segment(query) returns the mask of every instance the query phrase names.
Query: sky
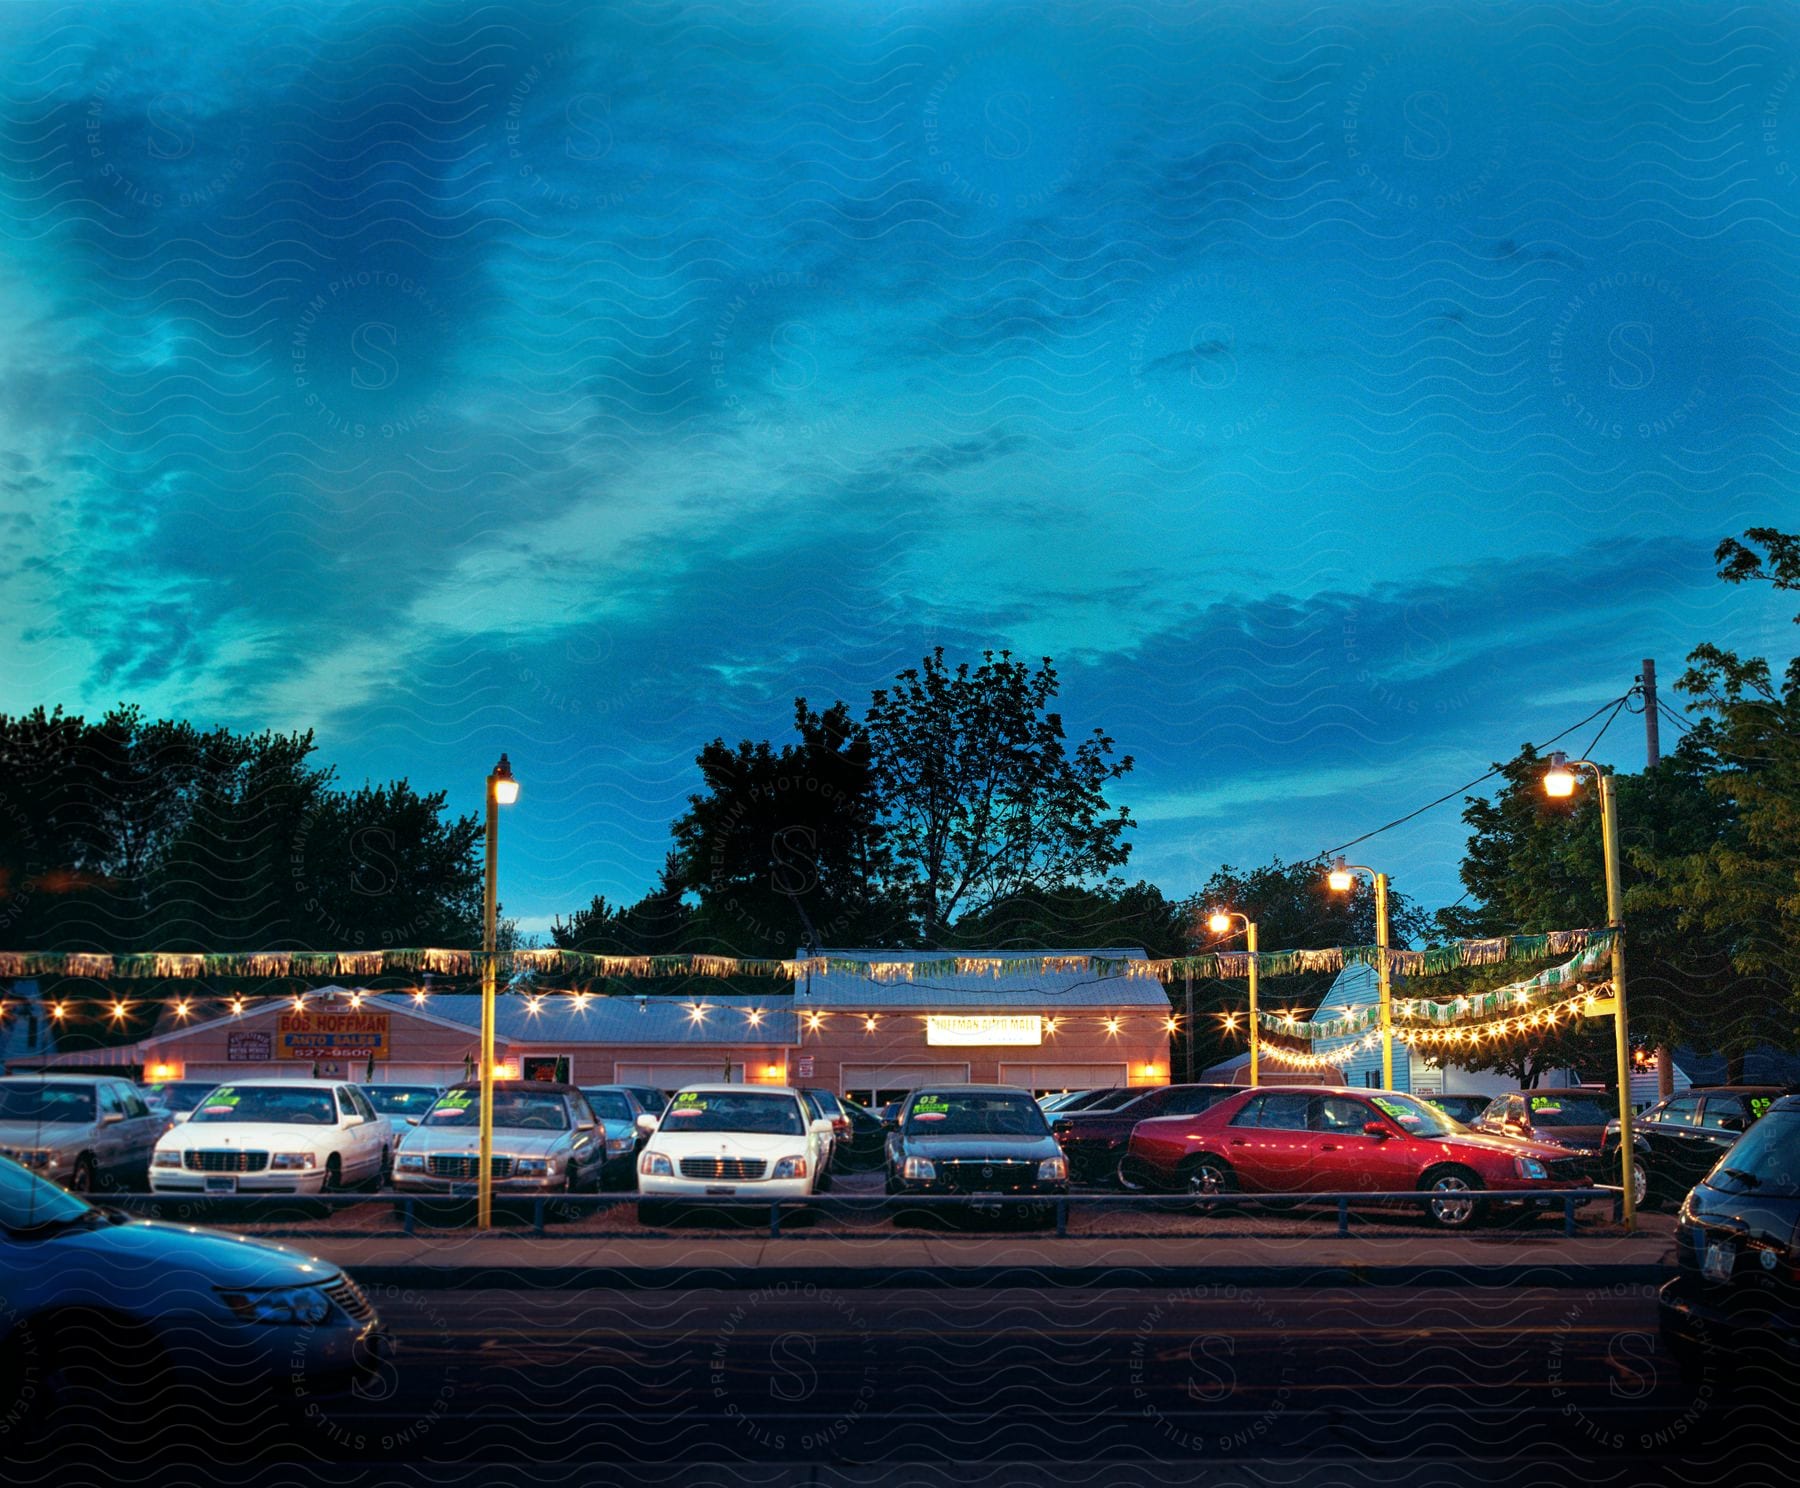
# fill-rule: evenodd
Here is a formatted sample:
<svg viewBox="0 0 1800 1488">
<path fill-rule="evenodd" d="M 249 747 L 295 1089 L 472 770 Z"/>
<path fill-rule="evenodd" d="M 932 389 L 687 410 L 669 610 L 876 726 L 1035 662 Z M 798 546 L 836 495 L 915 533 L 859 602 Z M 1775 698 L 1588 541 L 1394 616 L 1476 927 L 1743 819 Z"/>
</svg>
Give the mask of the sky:
<svg viewBox="0 0 1800 1488">
<path fill-rule="evenodd" d="M 470 811 L 503 749 L 523 784 L 501 830 L 501 899 L 530 931 L 602 894 L 629 902 L 650 887 L 708 738 L 787 737 L 794 696 L 854 705 L 932 647 L 1055 657 L 1070 732 L 1103 726 L 1137 765 L 1114 794 L 1139 820 L 1127 874 L 1187 894 L 1219 865 L 1311 856 L 1403 814 L 1617 698 L 1652 656 L 1667 688 L 1701 640 L 1784 659 L 1795 651 L 1792 605 L 1714 577 L 1713 546 L 1753 525 L 1799 525 L 1792 408 L 1800 376 L 1800 18 L 1787 6 L 1167 4 L 41 5 L 0 10 L 0 614 L 0 711 L 114 704 L 244 728 L 309 729 L 348 782 L 402 776 Z M 1357 849 L 1428 906 L 1454 900 L 1463 830 L 1452 803 Z M 1643 763 L 1642 721 L 1621 715 L 1596 750 L 1625 770 Z"/>
</svg>

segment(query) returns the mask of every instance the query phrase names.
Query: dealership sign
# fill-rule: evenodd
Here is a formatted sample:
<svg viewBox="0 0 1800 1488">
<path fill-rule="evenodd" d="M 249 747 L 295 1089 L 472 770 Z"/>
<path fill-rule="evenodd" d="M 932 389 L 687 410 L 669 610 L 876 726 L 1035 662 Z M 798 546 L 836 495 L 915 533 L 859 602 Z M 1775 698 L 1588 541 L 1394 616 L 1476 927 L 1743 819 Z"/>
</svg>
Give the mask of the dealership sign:
<svg viewBox="0 0 1800 1488">
<path fill-rule="evenodd" d="M 272 1059 L 272 1035 L 267 1032 L 233 1031 L 227 1035 L 227 1057 L 229 1061 L 263 1062 Z"/>
<path fill-rule="evenodd" d="M 1042 1043 L 1042 1018 L 1037 1015 L 941 1015 L 927 1017 L 927 1044 L 935 1046 L 997 1046 L 1038 1045 Z"/>
<path fill-rule="evenodd" d="M 276 1055 L 281 1059 L 310 1061 L 329 1056 L 386 1059 L 389 1055 L 389 1016 L 384 1013 L 315 1011 L 287 1012 L 279 1015 L 276 1036 Z"/>
</svg>

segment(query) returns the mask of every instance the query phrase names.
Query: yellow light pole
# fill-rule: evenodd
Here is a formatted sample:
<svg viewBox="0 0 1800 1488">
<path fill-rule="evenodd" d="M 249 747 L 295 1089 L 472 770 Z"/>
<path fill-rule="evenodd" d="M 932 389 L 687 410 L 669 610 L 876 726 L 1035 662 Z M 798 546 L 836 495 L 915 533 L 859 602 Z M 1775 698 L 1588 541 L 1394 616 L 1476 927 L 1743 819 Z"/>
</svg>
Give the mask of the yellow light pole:
<svg viewBox="0 0 1800 1488">
<path fill-rule="evenodd" d="M 482 1001 L 478 1179 L 478 1226 L 484 1230 L 492 1226 L 493 1093 L 495 1066 L 497 901 L 497 838 L 499 807 L 515 803 L 520 789 L 504 752 L 486 781 L 485 854 L 483 949 L 481 973 Z"/>
<path fill-rule="evenodd" d="M 1613 933 L 1611 949 L 1612 1009 L 1615 1025 L 1615 1049 L 1619 1095 L 1622 1208 L 1625 1229 L 1635 1230 L 1636 1172 L 1630 1091 L 1631 1067 L 1626 996 L 1622 892 L 1615 790 L 1612 776 L 1589 760 L 1570 760 L 1561 752 L 1551 753 L 1543 783 L 1548 797 L 1569 799 L 1578 785 L 1576 771 L 1585 769 L 1592 773 L 1598 786 L 1601 819 L 1608 925 Z"/>
<path fill-rule="evenodd" d="M 1379 1016 L 1382 1054 L 1382 1089 L 1394 1090 L 1393 1069 L 1392 1003 L 1391 973 L 1389 952 L 1391 936 L 1388 896 L 1388 876 L 1362 865 L 1348 865 L 1340 855 L 1333 863 L 1327 875 L 1328 886 L 1333 892 L 1347 893 L 1353 888 L 1356 874 L 1364 874 L 1372 879 L 1375 891 L 1376 927 L 1378 954 Z"/>
<path fill-rule="evenodd" d="M 1244 926 L 1248 956 L 1249 1047 L 1250 1060 L 1249 1082 L 1252 1087 L 1260 1083 L 1260 1075 L 1258 935 L 1257 924 L 1244 914 L 1221 909 L 1213 912 L 1209 919 L 1209 928 L 1217 935 L 1228 934 L 1235 920 Z"/>
</svg>

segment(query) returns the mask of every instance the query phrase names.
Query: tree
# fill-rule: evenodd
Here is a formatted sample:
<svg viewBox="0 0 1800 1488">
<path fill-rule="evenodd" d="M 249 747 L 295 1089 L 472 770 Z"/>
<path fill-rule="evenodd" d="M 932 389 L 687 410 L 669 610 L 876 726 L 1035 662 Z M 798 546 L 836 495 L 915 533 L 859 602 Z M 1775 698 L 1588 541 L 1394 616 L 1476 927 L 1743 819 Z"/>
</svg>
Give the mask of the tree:
<svg viewBox="0 0 1800 1488">
<path fill-rule="evenodd" d="M 913 908 L 918 936 L 933 946 L 960 913 L 979 914 L 1008 897 L 1105 879 L 1129 857 L 1124 833 L 1135 824 L 1124 808 L 1113 810 L 1105 799 L 1105 787 L 1131 770 L 1133 758 L 1111 759 L 1114 740 L 1098 729 L 1069 751 L 1061 716 L 1047 708 L 1059 686 L 1049 657 L 1035 671 L 1006 652 L 984 652 L 981 665 L 949 667 L 938 647 L 917 667 L 900 672 L 893 687 L 875 690 L 866 719 L 888 843 Z"/>
<path fill-rule="evenodd" d="M 668 855 L 658 885 L 634 904 L 623 908 L 609 904 L 603 896 L 595 895 L 588 906 L 574 912 L 566 922 L 558 916 L 551 925 L 551 941 L 556 947 L 604 955 L 649 955 L 678 954 L 693 950 L 693 910 L 685 901 L 675 854 Z"/>
<path fill-rule="evenodd" d="M 950 945 L 972 949 L 1035 950 L 1122 947 L 1141 947 L 1152 960 L 1182 955 L 1188 943 L 1187 908 L 1169 899 L 1154 885 L 1142 880 L 1130 886 L 1078 885 L 1028 890 L 960 917 L 945 937 Z"/>
</svg>

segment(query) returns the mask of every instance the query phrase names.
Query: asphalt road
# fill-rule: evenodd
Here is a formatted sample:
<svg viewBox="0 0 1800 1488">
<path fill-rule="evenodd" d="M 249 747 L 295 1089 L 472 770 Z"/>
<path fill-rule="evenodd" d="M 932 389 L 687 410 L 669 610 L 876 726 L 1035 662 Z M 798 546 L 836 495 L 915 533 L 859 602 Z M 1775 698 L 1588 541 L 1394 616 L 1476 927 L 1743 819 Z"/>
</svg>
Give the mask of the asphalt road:
<svg viewBox="0 0 1800 1488">
<path fill-rule="evenodd" d="M 144 1432 L 110 1423 L 115 1443 L 94 1454 L 103 1422 L 60 1421 L 50 1444 L 9 1468 L 9 1483 L 74 1483 L 70 1443 L 112 1483 L 142 1481 L 182 1460 L 315 1466 L 334 1483 L 423 1463 L 736 1465 L 761 1484 L 760 1464 L 1092 1462 L 1243 1466 L 1251 1482 L 1273 1458 L 1292 1464 L 1466 1462 L 1487 1482 L 1510 1464 L 1593 1462 L 1582 1483 L 1646 1483 L 1673 1460 L 1695 1464 L 1690 1481 L 1711 1481 L 1748 1451 L 1771 1464 L 1792 1457 L 1792 1428 L 1774 1407 L 1786 1396 L 1758 1380 L 1710 1376 L 1684 1385 L 1658 1345 L 1650 1290 L 1135 1289 L 856 1290 L 801 1284 L 755 1291 L 372 1291 L 400 1349 L 371 1387 L 345 1397 L 221 1413 L 201 1434 L 163 1422 Z"/>
</svg>

